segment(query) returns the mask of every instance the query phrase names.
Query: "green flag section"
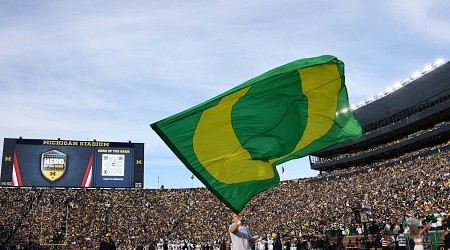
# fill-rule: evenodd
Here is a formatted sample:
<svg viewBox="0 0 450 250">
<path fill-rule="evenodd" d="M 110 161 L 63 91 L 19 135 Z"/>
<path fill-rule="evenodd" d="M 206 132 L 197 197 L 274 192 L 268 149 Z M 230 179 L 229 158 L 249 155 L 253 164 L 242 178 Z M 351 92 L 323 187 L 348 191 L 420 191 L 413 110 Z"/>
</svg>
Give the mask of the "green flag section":
<svg viewBox="0 0 450 250">
<path fill-rule="evenodd" d="M 239 213 L 251 198 L 263 191 L 278 185 L 280 178 L 275 166 L 290 160 L 303 157 L 338 143 L 360 137 L 362 133 L 361 126 L 349 108 L 348 96 L 344 81 L 344 63 L 333 56 L 326 55 L 318 57 L 298 60 L 271 70 L 203 103 L 150 125 L 162 139 L 186 166 L 200 181 L 235 213 Z M 338 112 L 346 108 L 349 112 Z"/>
</svg>

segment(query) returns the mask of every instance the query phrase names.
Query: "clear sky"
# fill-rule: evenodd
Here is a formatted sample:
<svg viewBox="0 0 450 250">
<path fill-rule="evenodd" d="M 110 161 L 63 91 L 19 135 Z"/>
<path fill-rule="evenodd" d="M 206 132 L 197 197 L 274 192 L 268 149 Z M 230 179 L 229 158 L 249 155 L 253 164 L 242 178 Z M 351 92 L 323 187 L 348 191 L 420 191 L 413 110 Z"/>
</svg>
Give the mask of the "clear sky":
<svg viewBox="0 0 450 250">
<path fill-rule="evenodd" d="M 145 188 L 156 188 L 161 184 L 168 188 L 178 188 L 203 186 L 197 179 L 191 180 L 191 174 L 148 125 L 196 105 L 273 68 L 297 59 L 329 54 L 337 57 L 346 64 L 346 82 L 351 103 L 355 104 L 381 92 L 440 58 L 449 61 L 450 54 L 450 1 L 443 0 L 329 1 L 252 1 L 56 1 L 0 1 L 0 138 L 62 139 L 66 140 L 129 141 L 145 143 Z M 318 173 L 310 169 L 308 159 L 304 158 L 284 164 L 285 172 L 281 174 L 281 165 L 278 169 L 283 180 L 314 176 Z"/>
</svg>

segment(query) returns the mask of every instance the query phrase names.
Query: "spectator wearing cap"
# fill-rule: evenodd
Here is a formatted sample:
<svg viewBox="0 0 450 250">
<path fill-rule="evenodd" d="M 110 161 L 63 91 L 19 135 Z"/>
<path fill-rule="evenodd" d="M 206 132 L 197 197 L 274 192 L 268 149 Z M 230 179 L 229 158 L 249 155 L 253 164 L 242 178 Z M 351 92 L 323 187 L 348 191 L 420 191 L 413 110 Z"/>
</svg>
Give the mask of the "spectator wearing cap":
<svg viewBox="0 0 450 250">
<path fill-rule="evenodd" d="M 109 233 L 108 232 L 105 236 L 105 240 L 101 242 L 101 244 L 99 250 L 116 250 L 116 247 L 114 242 L 111 238 L 111 234 Z"/>
</svg>

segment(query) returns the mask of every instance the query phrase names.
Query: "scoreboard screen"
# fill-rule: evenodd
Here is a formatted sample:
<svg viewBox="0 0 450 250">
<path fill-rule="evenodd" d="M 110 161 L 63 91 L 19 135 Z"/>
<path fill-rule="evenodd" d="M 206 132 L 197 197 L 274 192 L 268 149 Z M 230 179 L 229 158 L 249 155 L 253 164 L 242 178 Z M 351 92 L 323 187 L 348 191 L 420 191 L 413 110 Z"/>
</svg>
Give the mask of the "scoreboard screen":
<svg viewBox="0 0 450 250">
<path fill-rule="evenodd" d="M 48 187 L 82 187 L 105 188 L 142 188 L 144 184 L 143 180 L 144 172 L 144 144 L 140 143 L 62 140 L 34 139 L 22 139 L 4 138 L 2 165 L 0 180 L 0 186 Z"/>
</svg>

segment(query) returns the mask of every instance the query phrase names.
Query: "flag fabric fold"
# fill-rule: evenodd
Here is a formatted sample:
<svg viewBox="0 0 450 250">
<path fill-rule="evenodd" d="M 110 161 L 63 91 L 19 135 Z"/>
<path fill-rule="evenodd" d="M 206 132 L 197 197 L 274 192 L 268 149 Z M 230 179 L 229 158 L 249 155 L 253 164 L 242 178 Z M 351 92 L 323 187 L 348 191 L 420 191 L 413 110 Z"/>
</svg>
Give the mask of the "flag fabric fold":
<svg viewBox="0 0 450 250">
<path fill-rule="evenodd" d="M 172 116 L 150 125 L 162 139 L 192 173 L 213 193 L 233 211 L 239 213 L 253 196 L 265 190 L 277 186 L 280 178 L 275 166 L 290 160 L 303 157 L 331 146 L 337 143 L 358 138 L 362 133 L 361 127 L 349 105 L 344 74 L 344 63 L 333 56 L 326 55 L 318 57 L 301 59 L 273 69 L 205 102 Z"/>
</svg>

